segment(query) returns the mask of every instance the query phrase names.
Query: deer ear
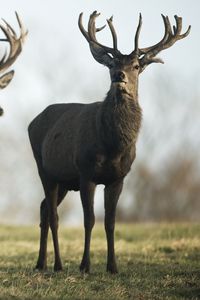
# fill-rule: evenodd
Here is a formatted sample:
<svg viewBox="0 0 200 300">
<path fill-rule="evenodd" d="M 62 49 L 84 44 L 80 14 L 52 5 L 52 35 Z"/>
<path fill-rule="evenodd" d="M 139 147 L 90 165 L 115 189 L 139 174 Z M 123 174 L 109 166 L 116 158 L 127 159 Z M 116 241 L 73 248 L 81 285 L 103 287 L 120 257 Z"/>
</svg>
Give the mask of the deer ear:
<svg viewBox="0 0 200 300">
<path fill-rule="evenodd" d="M 14 75 L 14 71 L 13 70 L 8 72 L 7 73 L 0 77 L 0 89 L 4 89 L 10 82 L 12 79 Z"/>
</svg>

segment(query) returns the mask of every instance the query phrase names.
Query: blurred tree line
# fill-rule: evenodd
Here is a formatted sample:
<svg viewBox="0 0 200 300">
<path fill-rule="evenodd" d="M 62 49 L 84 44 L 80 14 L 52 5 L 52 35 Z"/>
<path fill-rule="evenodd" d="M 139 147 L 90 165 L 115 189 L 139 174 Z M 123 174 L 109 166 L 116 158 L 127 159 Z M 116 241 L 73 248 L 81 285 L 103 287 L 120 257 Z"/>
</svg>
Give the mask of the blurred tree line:
<svg viewBox="0 0 200 300">
<path fill-rule="evenodd" d="M 126 193 L 132 195 L 133 202 L 127 210 L 122 204 L 119 205 L 118 214 L 118 220 L 123 221 L 199 221 L 200 215 L 200 177 L 197 171 L 195 159 L 187 158 L 181 159 L 173 158 L 169 164 L 165 166 L 164 170 L 154 172 L 146 165 L 141 162 L 138 163 L 133 173 L 133 176 L 129 177 L 128 182 L 126 185 Z M 125 196 L 122 196 L 122 201 Z"/>
</svg>

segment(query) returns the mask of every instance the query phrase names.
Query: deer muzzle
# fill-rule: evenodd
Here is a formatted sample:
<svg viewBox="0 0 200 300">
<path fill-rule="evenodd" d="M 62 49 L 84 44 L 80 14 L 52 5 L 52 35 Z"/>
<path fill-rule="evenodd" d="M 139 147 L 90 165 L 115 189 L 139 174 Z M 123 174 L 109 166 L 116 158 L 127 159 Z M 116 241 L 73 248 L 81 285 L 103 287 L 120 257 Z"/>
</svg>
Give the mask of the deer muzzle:
<svg viewBox="0 0 200 300">
<path fill-rule="evenodd" d="M 127 82 L 126 74 L 122 71 L 120 71 L 116 72 L 113 76 L 112 81 L 112 83 L 119 83 L 126 84 Z"/>
</svg>

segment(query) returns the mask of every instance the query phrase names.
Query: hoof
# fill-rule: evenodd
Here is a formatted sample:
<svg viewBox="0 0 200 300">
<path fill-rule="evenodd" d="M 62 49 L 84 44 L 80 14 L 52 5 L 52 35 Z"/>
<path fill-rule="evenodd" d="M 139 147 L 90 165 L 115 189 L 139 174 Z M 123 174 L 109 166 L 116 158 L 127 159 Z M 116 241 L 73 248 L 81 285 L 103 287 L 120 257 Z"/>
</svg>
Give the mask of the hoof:
<svg viewBox="0 0 200 300">
<path fill-rule="evenodd" d="M 47 265 L 45 264 L 37 263 L 34 269 L 36 270 L 43 271 L 47 270 Z"/>
<path fill-rule="evenodd" d="M 90 265 L 89 264 L 81 263 L 80 267 L 79 268 L 81 273 L 90 273 Z"/>
<path fill-rule="evenodd" d="M 117 266 L 115 265 L 110 265 L 112 266 L 107 266 L 107 272 L 109 272 L 111 274 L 117 274 L 118 272 Z"/>
<path fill-rule="evenodd" d="M 59 272 L 63 270 L 63 268 L 61 264 L 55 264 L 54 266 L 54 270 L 55 272 Z"/>
</svg>

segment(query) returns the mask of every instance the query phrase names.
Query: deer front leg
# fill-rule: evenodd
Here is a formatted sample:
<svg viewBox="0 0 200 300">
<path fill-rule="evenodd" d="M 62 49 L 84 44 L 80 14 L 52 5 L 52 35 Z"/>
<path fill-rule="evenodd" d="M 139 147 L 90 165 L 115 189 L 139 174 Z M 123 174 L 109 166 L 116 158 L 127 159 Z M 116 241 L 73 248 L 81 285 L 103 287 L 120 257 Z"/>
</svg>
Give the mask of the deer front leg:
<svg viewBox="0 0 200 300">
<path fill-rule="evenodd" d="M 82 259 L 80 266 L 80 271 L 83 272 L 89 273 L 90 269 L 90 244 L 92 228 L 93 228 L 95 221 L 94 210 L 93 206 L 95 189 L 96 185 L 92 182 L 82 179 L 80 183 L 80 192 L 83 209 L 84 217 L 85 238 L 84 251 Z"/>
<path fill-rule="evenodd" d="M 119 197 L 122 190 L 123 184 L 123 180 L 120 180 L 110 185 L 105 187 L 104 193 L 105 203 L 105 228 L 107 240 L 107 271 L 114 274 L 118 272 L 117 267 L 115 256 L 114 239 L 115 218 L 116 212 L 116 208 Z"/>
</svg>

